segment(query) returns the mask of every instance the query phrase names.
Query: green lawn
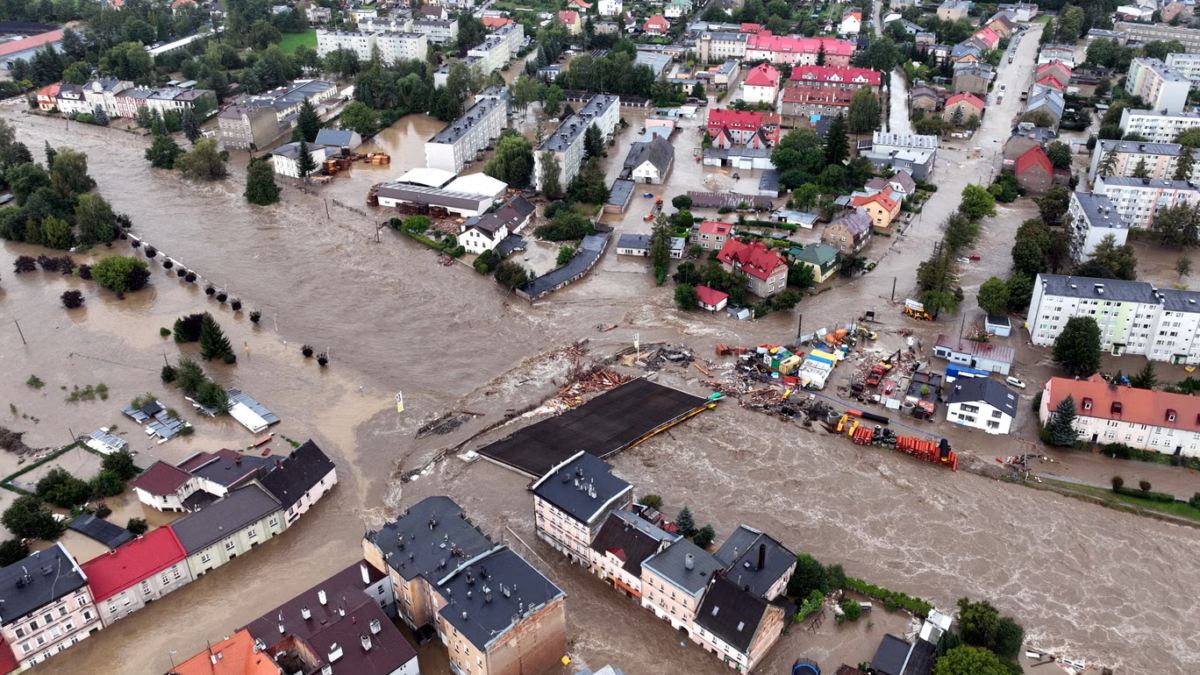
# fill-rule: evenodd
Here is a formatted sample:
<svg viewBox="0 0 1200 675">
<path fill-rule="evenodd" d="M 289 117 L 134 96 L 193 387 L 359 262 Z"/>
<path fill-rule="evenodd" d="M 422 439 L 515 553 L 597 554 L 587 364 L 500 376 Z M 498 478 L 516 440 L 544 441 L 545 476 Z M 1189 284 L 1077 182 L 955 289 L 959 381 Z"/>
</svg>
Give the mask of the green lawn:
<svg viewBox="0 0 1200 675">
<path fill-rule="evenodd" d="M 1109 502 L 1115 502 L 1127 504 L 1150 510 L 1162 512 L 1193 519 L 1200 520 L 1200 509 L 1196 509 L 1185 502 L 1163 503 L 1126 494 L 1118 494 L 1106 489 L 1047 479 L 1042 479 L 1046 483 L 1094 497 Z"/>
<path fill-rule="evenodd" d="M 298 46 L 305 46 L 316 50 L 317 44 L 316 29 L 311 29 L 301 33 L 285 33 L 279 47 L 286 54 L 292 54 Z"/>
</svg>

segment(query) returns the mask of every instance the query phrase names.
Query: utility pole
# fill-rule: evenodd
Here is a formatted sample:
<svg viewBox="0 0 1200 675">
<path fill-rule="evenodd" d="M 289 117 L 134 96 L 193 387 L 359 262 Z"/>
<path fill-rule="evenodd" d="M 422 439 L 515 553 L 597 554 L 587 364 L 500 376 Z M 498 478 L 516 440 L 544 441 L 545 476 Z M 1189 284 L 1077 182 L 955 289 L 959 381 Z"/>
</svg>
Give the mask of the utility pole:
<svg viewBox="0 0 1200 675">
<path fill-rule="evenodd" d="M 894 303 L 895 293 L 896 286 L 898 277 L 894 276 L 892 290 L 891 295 L 891 299 L 890 301 Z"/>
<path fill-rule="evenodd" d="M 23 345 L 28 345 L 19 326 L 19 322 L 14 318 L 14 325 L 16 326 L 23 343 Z"/>
<path fill-rule="evenodd" d="M 801 312 L 798 316 L 798 320 L 797 333 L 796 344 L 797 346 L 801 343 L 803 314 Z"/>
<path fill-rule="evenodd" d="M 328 204 L 328 200 L 327 198 L 323 198 L 326 213 L 327 217 L 327 220 L 330 220 L 329 208 Z"/>
</svg>

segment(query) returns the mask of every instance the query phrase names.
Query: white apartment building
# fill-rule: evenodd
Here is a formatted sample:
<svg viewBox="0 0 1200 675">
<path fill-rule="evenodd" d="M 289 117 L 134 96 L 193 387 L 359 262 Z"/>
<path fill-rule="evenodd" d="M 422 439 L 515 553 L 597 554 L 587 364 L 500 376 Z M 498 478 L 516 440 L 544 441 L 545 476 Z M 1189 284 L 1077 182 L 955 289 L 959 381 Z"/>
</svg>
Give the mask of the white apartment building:
<svg viewBox="0 0 1200 675">
<path fill-rule="evenodd" d="M 605 139 L 611 137 L 620 119 L 620 108 L 619 97 L 608 94 L 601 94 L 595 96 L 576 113 L 560 124 L 535 152 L 534 176 L 537 190 L 543 190 L 542 155 L 546 152 L 553 152 L 560 166 L 559 183 L 564 188 L 579 171 L 583 158 L 585 131 L 593 124 L 597 125 Z"/>
<path fill-rule="evenodd" d="M 1157 143 L 1133 141 L 1100 140 L 1094 149 L 1089 168 L 1089 181 L 1094 181 L 1101 172 L 1101 168 L 1111 153 L 1114 160 L 1112 166 L 1102 173 L 1109 176 L 1131 177 L 1141 165 L 1150 179 L 1173 179 L 1180 154 L 1184 150 L 1181 145 L 1174 143 Z M 1188 150 L 1192 155 L 1194 160 L 1200 160 L 1200 150 Z M 1197 168 L 1195 162 L 1189 180 L 1195 180 Z"/>
<path fill-rule="evenodd" d="M 590 566 L 592 559 L 591 543 L 611 511 L 629 509 L 633 499 L 633 489 L 631 484 L 611 474 L 612 466 L 587 452 L 581 451 L 554 467 L 530 487 L 534 495 L 535 521 L 537 535 L 574 562 Z"/>
<path fill-rule="evenodd" d="M 523 24 L 513 22 L 499 27 L 492 31 L 491 36 L 503 39 L 507 43 L 509 50 L 509 54 L 508 59 L 515 58 L 517 54 L 523 45 L 524 39 L 524 28 Z"/>
<path fill-rule="evenodd" d="M 1141 97 L 1151 109 L 1173 113 L 1182 112 L 1186 106 L 1188 96 L 1192 83 L 1188 77 L 1157 59 L 1149 58 L 1136 58 L 1131 62 L 1126 80 L 1126 90 L 1132 94 Z"/>
<path fill-rule="evenodd" d="M 1129 226 L 1115 209 L 1108 197 L 1102 194 L 1079 192 L 1073 192 L 1070 199 L 1066 224 L 1071 230 L 1070 256 L 1073 261 L 1078 263 L 1088 259 L 1092 256 L 1097 245 L 1108 235 L 1113 235 L 1118 245 L 1124 245 L 1127 240 Z"/>
<path fill-rule="evenodd" d="M 1141 43 L 1160 41 L 1168 42 L 1174 40 L 1178 40 L 1188 53 L 1200 53 L 1200 30 L 1183 27 L 1176 27 L 1163 24 L 1149 24 L 1130 22 L 1115 22 L 1114 30 L 1125 33 L 1129 38 Z"/>
<path fill-rule="evenodd" d="M 507 105 L 502 99 L 480 99 L 465 112 L 463 116 L 448 125 L 425 143 L 426 165 L 430 168 L 441 169 L 456 174 L 462 170 L 466 162 L 473 160 L 477 154 L 499 137 L 507 125 Z"/>
<path fill-rule="evenodd" d="M 324 57 L 339 49 L 347 49 L 355 52 L 360 59 L 370 58 L 371 48 L 374 43 L 374 33 L 365 31 L 329 30 L 318 29 L 316 33 L 317 39 L 317 52 L 319 56 Z"/>
<path fill-rule="evenodd" d="M 1200 54 L 1178 53 L 1168 54 L 1165 60 L 1165 64 L 1169 67 L 1179 72 L 1189 79 L 1195 87 L 1200 85 Z"/>
<path fill-rule="evenodd" d="M 1180 132 L 1200 126 L 1200 113 L 1190 112 L 1167 113 L 1157 110 L 1135 110 L 1127 108 L 1122 111 L 1120 125 L 1125 133 L 1136 133 L 1146 138 L 1149 142 L 1160 143 L 1172 143 Z"/>
<path fill-rule="evenodd" d="M 375 43 L 379 48 L 383 59 L 385 63 L 394 63 L 400 60 L 424 60 L 427 52 L 428 42 L 425 35 L 413 32 L 382 32 L 374 35 Z"/>
<path fill-rule="evenodd" d="M 719 63 L 729 60 L 742 60 L 745 55 L 749 34 L 732 32 L 706 32 L 701 34 L 698 45 L 699 55 L 701 63 Z"/>
<path fill-rule="evenodd" d="M 1200 364 L 1200 292 L 1160 289 L 1147 282 L 1100 279 L 1041 274 L 1036 279 L 1028 319 L 1031 341 L 1038 346 L 1052 346 L 1068 319 L 1077 316 L 1089 316 L 1095 319 L 1101 330 L 1101 348 L 1115 355 L 1132 354 L 1144 355 L 1151 360 L 1183 364 Z"/>
<path fill-rule="evenodd" d="M 358 30 L 364 32 L 383 32 L 387 31 L 396 32 L 411 32 L 413 27 L 413 19 L 408 14 L 399 14 L 392 16 L 386 16 L 382 17 L 378 16 L 361 18 L 356 23 Z"/>
<path fill-rule="evenodd" d="M 411 30 L 425 35 L 429 42 L 440 45 L 452 43 L 458 39 L 458 25 L 456 19 L 441 20 L 426 18 L 420 18 L 412 21 Z"/>
<path fill-rule="evenodd" d="M 1150 228 L 1156 215 L 1163 209 L 1185 204 L 1194 205 L 1200 202 L 1200 190 L 1190 182 L 1173 180 L 1113 176 L 1097 178 L 1092 192 L 1105 195 L 1111 202 L 1113 206 L 1130 227 L 1143 229 Z"/>
<path fill-rule="evenodd" d="M 373 49 L 377 47 L 385 63 L 393 63 L 399 60 L 425 59 L 428 42 L 425 35 L 414 32 L 404 32 L 384 31 L 380 32 L 324 30 L 317 30 L 318 45 L 317 50 L 319 55 L 323 57 L 340 48 L 354 51 L 361 60 L 371 59 Z"/>
<path fill-rule="evenodd" d="M 499 69 L 509 61 L 512 52 L 508 40 L 503 37 L 490 35 L 483 42 L 468 50 L 468 57 L 475 57 L 479 59 L 475 64 L 480 74 L 485 76 Z"/>
<path fill-rule="evenodd" d="M 1044 425 L 1051 420 L 1059 404 L 1069 396 L 1074 400 L 1076 416 L 1073 425 L 1080 439 L 1086 442 L 1100 444 L 1122 443 L 1135 448 L 1169 454 L 1193 457 L 1200 455 L 1200 399 L 1193 396 L 1110 385 L 1096 374 L 1086 380 L 1053 377 L 1044 384 L 1038 416 Z"/>
<path fill-rule="evenodd" d="M 599 4 L 598 11 L 601 16 L 620 16 L 623 12 L 623 4 L 622 0 L 600 0 Z"/>
</svg>

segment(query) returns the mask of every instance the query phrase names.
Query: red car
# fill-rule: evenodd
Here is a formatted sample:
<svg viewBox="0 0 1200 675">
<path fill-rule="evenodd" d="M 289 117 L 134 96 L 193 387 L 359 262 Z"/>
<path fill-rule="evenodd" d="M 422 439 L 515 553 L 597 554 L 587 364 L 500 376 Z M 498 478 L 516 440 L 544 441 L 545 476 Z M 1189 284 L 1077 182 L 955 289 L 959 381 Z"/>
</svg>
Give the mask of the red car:
<svg viewBox="0 0 1200 675">
<path fill-rule="evenodd" d="M 968 259 L 972 261 L 977 261 L 982 260 L 980 256 L 976 254 L 968 256 Z"/>
</svg>

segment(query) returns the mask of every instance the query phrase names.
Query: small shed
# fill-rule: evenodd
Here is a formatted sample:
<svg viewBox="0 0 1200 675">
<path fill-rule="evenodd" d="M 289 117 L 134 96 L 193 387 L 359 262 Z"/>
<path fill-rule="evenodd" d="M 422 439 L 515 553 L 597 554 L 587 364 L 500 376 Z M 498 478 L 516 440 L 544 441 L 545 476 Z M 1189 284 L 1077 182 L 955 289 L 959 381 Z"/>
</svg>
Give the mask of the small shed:
<svg viewBox="0 0 1200 675">
<path fill-rule="evenodd" d="M 1006 316 L 992 315 L 988 314 L 985 320 L 985 331 L 991 334 L 1002 337 L 1009 337 L 1011 334 L 1011 320 Z"/>
<path fill-rule="evenodd" d="M 719 311 L 727 306 L 729 294 L 701 285 L 695 287 L 699 298 L 700 306 L 704 309 L 714 312 Z"/>
</svg>

